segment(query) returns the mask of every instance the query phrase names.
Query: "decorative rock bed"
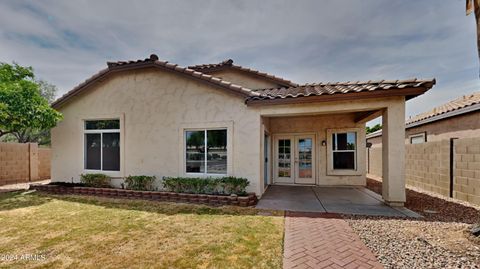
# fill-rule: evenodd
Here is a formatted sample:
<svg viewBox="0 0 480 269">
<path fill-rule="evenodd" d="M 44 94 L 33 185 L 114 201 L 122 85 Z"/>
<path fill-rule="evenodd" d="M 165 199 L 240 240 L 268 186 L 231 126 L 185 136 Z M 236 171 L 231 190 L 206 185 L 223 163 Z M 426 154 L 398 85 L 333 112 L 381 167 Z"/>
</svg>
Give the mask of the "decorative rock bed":
<svg viewBox="0 0 480 269">
<path fill-rule="evenodd" d="M 70 187 L 55 185 L 31 185 L 30 189 L 53 194 L 63 194 L 90 195 L 117 198 L 140 199 L 161 201 L 176 202 L 203 204 L 215 206 L 222 205 L 232 205 L 244 207 L 255 205 L 258 200 L 255 193 L 250 193 L 246 196 L 234 196 L 202 194 L 178 193 L 173 192 L 151 191 L 139 191 L 123 189 L 109 188 L 79 187 Z"/>
</svg>

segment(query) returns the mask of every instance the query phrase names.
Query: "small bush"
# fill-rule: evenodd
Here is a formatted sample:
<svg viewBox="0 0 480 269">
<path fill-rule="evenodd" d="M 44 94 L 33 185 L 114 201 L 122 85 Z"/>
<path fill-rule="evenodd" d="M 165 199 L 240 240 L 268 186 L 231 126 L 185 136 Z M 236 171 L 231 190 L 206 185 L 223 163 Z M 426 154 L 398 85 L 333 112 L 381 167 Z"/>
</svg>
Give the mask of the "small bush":
<svg viewBox="0 0 480 269">
<path fill-rule="evenodd" d="M 231 195 L 229 194 L 246 195 L 246 188 L 249 184 L 248 180 L 244 178 L 231 177 L 211 178 L 201 178 L 179 177 L 163 177 L 163 184 L 164 188 L 170 191 L 181 193 L 211 194 L 220 194 Z"/>
<path fill-rule="evenodd" d="M 246 188 L 249 184 L 248 180 L 244 178 L 230 177 L 225 177 L 221 178 L 221 182 L 225 194 L 235 194 L 242 195 L 246 194 Z"/>
<path fill-rule="evenodd" d="M 80 177 L 81 183 L 82 183 L 89 187 L 110 187 L 110 177 L 104 174 L 97 173 L 94 173 L 90 174 L 81 174 Z"/>
<path fill-rule="evenodd" d="M 126 189 L 136 190 L 149 191 L 155 190 L 154 189 L 153 185 L 156 178 L 155 176 L 151 176 L 142 175 L 138 176 L 129 176 L 125 178 L 125 181 Z"/>
</svg>

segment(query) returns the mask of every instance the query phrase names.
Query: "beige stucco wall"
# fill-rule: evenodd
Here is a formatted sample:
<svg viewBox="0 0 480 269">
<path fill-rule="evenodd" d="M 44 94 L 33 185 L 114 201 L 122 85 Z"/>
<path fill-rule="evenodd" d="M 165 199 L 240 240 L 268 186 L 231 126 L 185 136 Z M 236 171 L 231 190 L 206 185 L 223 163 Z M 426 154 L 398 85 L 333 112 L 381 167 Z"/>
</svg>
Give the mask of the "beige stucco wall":
<svg viewBox="0 0 480 269">
<path fill-rule="evenodd" d="M 278 87 L 281 86 L 273 82 L 259 77 L 240 70 L 230 69 L 227 69 L 208 73 L 209 74 L 222 79 L 233 83 L 239 85 L 246 87 L 250 89 L 261 89 Z"/>
<path fill-rule="evenodd" d="M 52 181 L 79 181 L 79 175 L 86 172 L 83 168 L 83 120 L 101 118 L 121 118 L 121 171 L 117 173 L 106 173 L 116 177 L 122 177 L 130 175 L 155 175 L 159 180 L 164 176 L 183 176 L 183 152 L 179 151 L 183 143 L 182 128 L 217 125 L 230 127 L 228 135 L 232 140 L 231 151 L 229 157 L 231 164 L 229 175 L 248 178 L 250 182 L 248 190 L 261 194 L 258 163 L 260 154 L 260 117 L 257 108 L 248 108 L 241 98 L 204 84 L 167 71 L 154 70 L 118 73 L 60 108 L 65 118 L 52 131 Z M 119 179 L 115 181 L 118 186 L 122 182 Z"/>
<path fill-rule="evenodd" d="M 308 116 L 284 117 L 274 117 L 270 118 L 270 132 L 274 135 L 302 133 L 311 133 L 315 135 L 316 161 L 316 184 L 321 185 L 365 185 L 365 123 L 354 123 L 354 113 L 347 114 L 318 115 Z M 322 141 L 327 141 L 327 129 L 338 129 L 339 131 L 347 128 L 358 128 L 357 147 L 357 170 L 359 175 L 329 175 L 327 168 L 328 159 L 327 146 L 322 146 Z"/>
</svg>

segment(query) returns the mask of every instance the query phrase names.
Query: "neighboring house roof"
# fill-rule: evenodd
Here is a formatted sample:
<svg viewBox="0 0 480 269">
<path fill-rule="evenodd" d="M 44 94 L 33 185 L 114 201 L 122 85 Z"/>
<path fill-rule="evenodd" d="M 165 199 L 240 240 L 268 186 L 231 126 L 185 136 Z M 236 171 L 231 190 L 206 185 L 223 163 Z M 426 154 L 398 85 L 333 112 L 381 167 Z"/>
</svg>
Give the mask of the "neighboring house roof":
<svg viewBox="0 0 480 269">
<path fill-rule="evenodd" d="M 244 97 L 256 95 L 256 93 L 252 90 L 232 83 L 213 76 L 209 75 L 165 61 L 160 61 L 157 55 L 153 54 L 150 57 L 143 60 L 131 61 L 127 61 L 107 62 L 107 68 L 100 71 L 82 83 L 78 85 L 73 89 L 52 103 L 52 107 L 58 107 L 74 96 L 82 92 L 95 82 L 100 82 L 108 76 L 109 74 L 121 71 L 130 70 L 153 67 L 159 68 L 185 75 L 185 76 L 207 83 L 216 87 L 220 87 L 229 91 L 235 93 Z"/>
<path fill-rule="evenodd" d="M 275 76 L 267 73 L 233 64 L 233 59 L 228 59 L 219 63 L 209 64 L 202 64 L 189 66 L 188 68 L 205 73 L 209 73 L 213 72 L 227 69 L 231 69 L 243 71 L 252 75 L 267 79 L 278 84 L 282 86 L 293 87 L 298 86 L 298 84 L 286 79 Z"/>
<path fill-rule="evenodd" d="M 469 95 L 465 95 L 461 97 L 449 102 L 439 106 L 429 111 L 420 114 L 410 118 L 406 121 L 406 125 L 411 125 L 415 123 L 421 122 L 427 119 L 433 118 L 440 115 L 444 115 L 453 114 L 453 112 L 463 111 L 470 112 L 463 109 L 474 107 L 472 108 L 476 110 L 480 109 L 480 92 L 476 92 Z"/>
<path fill-rule="evenodd" d="M 382 130 L 380 130 L 382 129 L 378 130 L 369 134 L 366 135 L 366 139 L 377 137 L 382 135 Z"/>
<path fill-rule="evenodd" d="M 392 96 L 405 96 L 409 99 L 424 93 L 432 87 L 435 83 L 435 79 L 425 80 L 412 79 L 408 80 L 400 80 L 386 81 L 388 80 L 362 82 L 328 83 L 308 84 L 300 86 L 294 83 L 263 73 L 254 70 L 232 65 L 234 61 L 228 60 L 218 64 L 208 65 L 202 65 L 187 67 L 182 67 L 175 64 L 159 60 L 157 55 L 152 54 L 149 58 L 135 61 L 126 61 L 108 62 L 107 67 L 80 84 L 52 103 L 52 107 L 57 108 L 64 104 L 71 98 L 81 93 L 96 83 L 103 82 L 109 75 L 119 72 L 136 70 L 146 68 L 157 68 L 175 73 L 230 92 L 244 98 L 246 104 L 262 104 L 293 103 L 316 102 L 340 100 L 349 100 L 365 98 L 385 97 Z M 205 73 L 220 66 L 230 66 L 235 68 L 239 68 L 270 78 L 281 80 L 294 86 L 269 89 L 253 90 Z"/>
<path fill-rule="evenodd" d="M 296 102 L 303 97 L 318 97 L 315 99 L 334 99 L 347 97 L 348 93 L 350 98 L 355 99 L 365 96 L 373 97 L 386 95 L 391 96 L 397 95 L 400 96 L 405 96 L 409 99 L 424 93 L 435 84 L 435 79 L 421 80 L 415 78 L 406 80 L 382 80 L 378 81 L 354 82 L 320 83 L 314 84 L 307 84 L 296 87 L 266 89 L 262 90 L 254 90 L 259 95 L 247 97 L 247 103 L 259 101 L 286 102 L 293 98 L 297 98 Z M 309 98 L 308 101 L 314 101 L 314 98 Z"/>
<path fill-rule="evenodd" d="M 406 121 L 406 129 L 412 128 L 418 126 L 425 124 L 460 115 L 476 111 L 480 111 L 480 92 L 476 92 L 471 94 L 463 96 L 451 101 L 436 107 L 428 111 L 417 115 L 410 118 Z M 382 134 L 381 130 L 377 131 L 367 135 L 367 138 L 371 138 L 381 136 Z"/>
</svg>

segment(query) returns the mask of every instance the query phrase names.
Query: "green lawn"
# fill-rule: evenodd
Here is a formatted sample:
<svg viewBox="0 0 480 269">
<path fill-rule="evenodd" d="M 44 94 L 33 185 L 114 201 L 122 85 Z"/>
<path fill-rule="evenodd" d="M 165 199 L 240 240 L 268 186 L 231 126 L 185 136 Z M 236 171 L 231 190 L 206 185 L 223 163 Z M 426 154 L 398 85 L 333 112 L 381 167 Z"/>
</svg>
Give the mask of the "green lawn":
<svg viewBox="0 0 480 269">
<path fill-rule="evenodd" d="M 219 208 L 195 205 L 77 196 L 58 196 L 29 193 L 0 194 L 0 268 L 131 268 L 282 268 L 283 231 L 284 223 L 282 212 L 269 212 L 270 216 L 251 208 L 223 207 Z M 37 254 L 37 260 L 21 260 L 21 254 Z M 18 255 L 16 261 L 11 255 L 8 262 L 5 254 Z"/>
</svg>

